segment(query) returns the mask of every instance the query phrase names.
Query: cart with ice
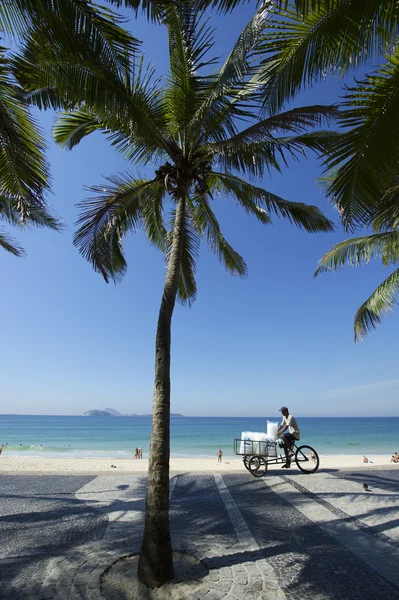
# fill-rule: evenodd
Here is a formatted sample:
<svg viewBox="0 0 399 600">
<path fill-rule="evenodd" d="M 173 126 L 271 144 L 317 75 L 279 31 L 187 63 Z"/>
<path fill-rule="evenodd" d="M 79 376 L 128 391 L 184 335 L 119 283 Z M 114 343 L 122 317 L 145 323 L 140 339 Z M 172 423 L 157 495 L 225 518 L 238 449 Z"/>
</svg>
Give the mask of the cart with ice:
<svg viewBox="0 0 399 600">
<path fill-rule="evenodd" d="M 286 462 L 283 446 L 283 442 L 277 437 L 277 423 L 268 422 L 267 433 L 257 432 L 242 432 L 241 438 L 234 439 L 234 453 L 243 457 L 243 461 L 245 466 L 254 477 L 261 477 L 266 475 L 268 466 L 275 464 L 282 464 Z M 294 443 L 291 449 L 291 460 L 295 462 L 301 472 L 309 474 L 316 472 L 320 464 L 319 457 L 315 449 L 307 445 L 298 445 Z"/>
</svg>

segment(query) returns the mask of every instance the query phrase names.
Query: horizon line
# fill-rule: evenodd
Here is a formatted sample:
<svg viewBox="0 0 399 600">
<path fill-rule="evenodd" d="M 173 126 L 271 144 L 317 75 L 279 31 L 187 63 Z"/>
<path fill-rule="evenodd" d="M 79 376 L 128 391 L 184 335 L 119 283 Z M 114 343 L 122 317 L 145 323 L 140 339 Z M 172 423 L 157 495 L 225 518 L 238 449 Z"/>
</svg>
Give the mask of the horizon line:
<svg viewBox="0 0 399 600">
<path fill-rule="evenodd" d="M 180 418 L 232 418 L 236 419 L 261 418 L 275 418 L 280 415 L 259 415 L 255 416 L 241 415 L 234 416 L 224 415 L 184 415 L 177 412 L 170 416 L 177 416 Z M 349 415 L 312 415 L 312 416 L 296 414 L 297 418 L 310 418 L 308 419 L 317 418 L 399 418 L 399 415 L 363 415 L 359 414 Z M 43 414 L 25 413 L 0 413 L 0 417 L 5 416 L 36 416 L 40 417 L 44 416 L 61 417 L 85 417 L 97 419 L 98 416 L 85 415 L 79 414 L 55 414 L 47 413 Z M 108 414 L 111 417 L 116 418 L 120 417 L 125 418 L 143 417 L 144 418 L 152 418 L 152 414 L 148 413 L 144 413 L 142 414 L 136 414 L 132 416 L 123 414 L 117 415 Z"/>
</svg>

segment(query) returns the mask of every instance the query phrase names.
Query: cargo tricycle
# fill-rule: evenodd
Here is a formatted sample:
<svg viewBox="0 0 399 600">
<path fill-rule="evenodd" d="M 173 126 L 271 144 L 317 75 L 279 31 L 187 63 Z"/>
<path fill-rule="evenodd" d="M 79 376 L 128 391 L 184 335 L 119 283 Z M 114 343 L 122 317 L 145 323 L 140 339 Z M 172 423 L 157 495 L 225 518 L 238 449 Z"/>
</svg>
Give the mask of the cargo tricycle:
<svg viewBox="0 0 399 600">
<path fill-rule="evenodd" d="M 286 462 L 283 446 L 283 442 L 279 440 L 273 442 L 265 441 L 259 441 L 244 439 L 234 439 L 234 453 L 243 457 L 243 461 L 246 468 L 254 477 L 262 477 L 266 475 L 268 466 L 274 464 L 282 464 Z M 293 443 L 290 453 L 291 461 L 295 461 L 300 471 L 307 474 L 316 473 L 320 463 L 319 457 L 315 449 L 307 445 L 298 445 Z"/>
</svg>

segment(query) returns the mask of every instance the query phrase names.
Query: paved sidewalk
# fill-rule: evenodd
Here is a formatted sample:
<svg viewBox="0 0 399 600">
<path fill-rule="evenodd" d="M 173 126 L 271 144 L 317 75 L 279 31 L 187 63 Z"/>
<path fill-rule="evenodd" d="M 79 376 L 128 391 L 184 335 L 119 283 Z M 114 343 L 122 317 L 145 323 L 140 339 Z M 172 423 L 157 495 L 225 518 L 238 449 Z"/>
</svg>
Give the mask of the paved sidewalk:
<svg viewBox="0 0 399 600">
<path fill-rule="evenodd" d="M 276 471 L 261 479 L 255 479 L 249 474 L 178 474 L 171 477 L 171 531 L 174 550 L 191 554 L 203 562 L 209 570 L 209 574 L 191 585 L 191 595 L 185 594 L 180 600 L 342 600 L 381 600 L 397 600 L 399 596 L 399 580 L 397 567 L 399 555 L 399 474 L 383 471 L 367 472 L 367 479 L 373 491 L 366 495 L 360 485 L 366 474 L 353 472 L 322 472 L 312 476 Z M 74 544 L 46 562 L 42 561 L 28 585 L 13 600 L 102 600 L 100 581 L 105 570 L 122 556 L 137 553 L 140 547 L 143 524 L 145 493 L 145 476 L 107 475 L 83 480 L 83 484 L 75 493 L 75 502 L 79 502 L 86 514 L 99 514 L 99 525 L 107 517 L 108 525 L 101 535 Z"/>
<path fill-rule="evenodd" d="M 109 524 L 102 540 L 75 548 L 72 552 L 51 560 L 44 570 L 37 574 L 37 581 L 25 589 L 22 597 L 26 600 L 98 600 L 102 598 L 100 580 L 104 571 L 121 556 L 137 553 L 140 549 L 145 503 L 145 478 L 124 476 L 102 476 L 94 479 L 79 490 L 75 497 L 93 508 L 108 514 Z M 233 525 L 231 537 L 224 535 L 197 536 L 188 543 L 186 535 L 179 535 L 180 526 L 173 533 L 173 550 L 192 554 L 209 568 L 209 574 L 200 583 L 190 597 L 185 595 L 180 600 L 195 600 L 204 598 L 208 600 L 239 599 L 285 600 L 285 595 L 279 587 L 273 570 L 263 557 L 260 549 L 241 516 L 239 510 L 224 484 L 222 475 L 216 474 L 215 478 L 224 505 Z M 171 478 L 172 520 L 174 511 L 173 493 L 178 477 Z M 228 557 L 234 547 L 234 557 L 240 556 L 240 562 Z M 208 513 L 214 523 L 216 513 Z"/>
</svg>

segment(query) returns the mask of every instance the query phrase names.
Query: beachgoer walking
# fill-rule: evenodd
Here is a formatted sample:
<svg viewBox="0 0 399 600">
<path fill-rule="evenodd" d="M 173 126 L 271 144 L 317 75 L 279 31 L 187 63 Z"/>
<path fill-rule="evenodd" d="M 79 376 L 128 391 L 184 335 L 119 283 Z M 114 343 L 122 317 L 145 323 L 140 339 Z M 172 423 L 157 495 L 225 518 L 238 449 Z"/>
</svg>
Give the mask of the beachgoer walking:
<svg viewBox="0 0 399 600">
<path fill-rule="evenodd" d="M 142 448 L 138 448 L 138 458 L 141 459 L 143 458 L 143 453 Z"/>
<path fill-rule="evenodd" d="M 284 443 L 284 450 L 286 461 L 282 468 L 290 468 L 291 462 L 291 449 L 294 442 L 300 440 L 300 433 L 299 428 L 295 419 L 286 406 L 284 406 L 279 409 L 283 416 L 282 422 L 277 431 L 278 434 L 282 434 L 282 439 Z"/>
<path fill-rule="evenodd" d="M 139 449 L 137 446 L 135 449 L 134 455 L 134 459 L 138 459 L 139 457 Z"/>
<path fill-rule="evenodd" d="M 218 449 L 217 454 L 218 463 L 221 463 L 222 461 L 222 459 L 223 453 L 221 449 Z"/>
</svg>

